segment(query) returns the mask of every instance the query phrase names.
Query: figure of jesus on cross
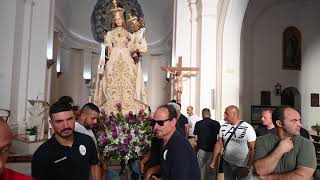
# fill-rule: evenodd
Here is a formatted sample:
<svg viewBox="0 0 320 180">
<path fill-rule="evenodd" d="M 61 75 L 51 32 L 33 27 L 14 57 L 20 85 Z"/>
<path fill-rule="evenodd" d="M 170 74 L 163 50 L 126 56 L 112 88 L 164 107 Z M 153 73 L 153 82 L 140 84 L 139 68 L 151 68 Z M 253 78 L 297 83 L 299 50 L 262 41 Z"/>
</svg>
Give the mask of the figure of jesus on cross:
<svg viewBox="0 0 320 180">
<path fill-rule="evenodd" d="M 178 62 L 177 67 L 161 67 L 161 71 L 164 71 L 174 75 L 176 78 L 177 88 L 176 92 L 176 96 L 177 102 L 181 103 L 181 97 L 183 89 L 183 81 L 184 73 L 182 72 L 188 71 L 186 72 L 199 71 L 199 68 L 195 67 L 182 67 L 182 58 L 180 55 L 179 58 Z"/>
</svg>

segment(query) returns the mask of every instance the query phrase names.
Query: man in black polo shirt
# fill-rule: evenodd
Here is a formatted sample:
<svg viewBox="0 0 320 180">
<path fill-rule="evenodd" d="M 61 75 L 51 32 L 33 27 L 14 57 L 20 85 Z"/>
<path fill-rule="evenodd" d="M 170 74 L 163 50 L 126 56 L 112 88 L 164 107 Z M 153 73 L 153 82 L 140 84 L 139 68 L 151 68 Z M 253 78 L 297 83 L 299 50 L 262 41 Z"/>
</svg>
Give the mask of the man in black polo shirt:
<svg viewBox="0 0 320 180">
<path fill-rule="evenodd" d="M 215 144 L 217 140 L 217 136 L 219 133 L 220 128 L 220 124 L 216 121 L 211 119 L 210 117 L 211 117 L 210 111 L 207 107 L 202 110 L 202 114 L 203 120 L 200 121 L 196 123 L 194 131 L 195 138 L 197 145 L 198 150 L 197 155 L 201 173 L 201 179 L 204 180 L 208 179 L 213 180 L 215 179 L 215 174 L 212 169 L 211 171 L 210 164 L 211 162 L 213 149 Z"/>
<path fill-rule="evenodd" d="M 51 107 L 49 112 L 51 120 L 50 122 L 53 128 L 55 133 L 53 137 L 40 146 L 34 154 L 32 158 L 32 176 L 38 180 L 69 180 L 73 179 L 80 180 L 89 180 L 89 170 L 93 180 L 100 180 L 101 178 L 99 163 L 99 160 L 97 156 L 97 151 L 94 142 L 91 137 L 74 131 L 75 121 L 75 117 L 70 104 L 66 103 L 56 102 Z"/>
<path fill-rule="evenodd" d="M 176 111 L 177 116 L 176 119 L 177 119 L 176 126 L 178 132 L 183 136 L 187 138 L 188 137 L 189 127 L 190 127 L 188 121 L 187 117 L 182 114 L 181 111 L 181 106 L 179 104 L 172 102 L 168 103 L 168 105 L 170 105 L 174 107 Z"/>
<path fill-rule="evenodd" d="M 198 162 L 195 154 L 190 144 L 185 137 L 184 137 L 176 131 L 176 112 L 173 106 L 169 105 L 162 105 L 156 110 L 155 115 L 155 124 L 154 129 L 158 138 L 163 139 L 163 147 L 161 151 L 161 158 L 160 162 L 161 176 L 162 180 L 201 180 L 200 173 Z M 157 179 L 156 176 L 152 178 Z"/>
</svg>

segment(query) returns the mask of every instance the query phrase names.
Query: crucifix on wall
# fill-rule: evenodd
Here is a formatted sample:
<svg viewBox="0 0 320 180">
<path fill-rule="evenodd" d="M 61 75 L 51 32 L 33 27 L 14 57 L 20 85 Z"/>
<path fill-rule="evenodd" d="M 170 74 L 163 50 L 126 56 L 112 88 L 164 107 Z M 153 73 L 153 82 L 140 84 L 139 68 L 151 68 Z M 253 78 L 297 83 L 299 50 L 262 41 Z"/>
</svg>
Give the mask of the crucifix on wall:
<svg viewBox="0 0 320 180">
<path fill-rule="evenodd" d="M 199 71 L 199 68 L 195 67 L 183 67 L 182 64 L 182 58 L 183 57 L 179 56 L 177 67 L 161 67 L 161 71 L 164 71 L 174 75 L 176 80 L 177 87 L 176 92 L 176 96 L 177 102 L 181 103 L 181 97 L 183 89 L 183 81 L 182 81 L 185 74 L 182 72 L 186 72 Z"/>
</svg>

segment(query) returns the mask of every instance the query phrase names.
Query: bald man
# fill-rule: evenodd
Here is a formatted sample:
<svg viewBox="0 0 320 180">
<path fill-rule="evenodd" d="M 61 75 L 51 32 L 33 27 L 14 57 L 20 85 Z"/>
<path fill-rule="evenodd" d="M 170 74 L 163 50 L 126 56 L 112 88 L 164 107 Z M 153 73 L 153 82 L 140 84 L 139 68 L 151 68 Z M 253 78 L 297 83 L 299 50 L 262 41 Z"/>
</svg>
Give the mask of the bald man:
<svg viewBox="0 0 320 180">
<path fill-rule="evenodd" d="M 240 112 L 238 106 L 230 105 L 225 110 L 224 117 L 225 123 L 221 125 L 218 140 L 214 148 L 212 160 L 210 167 L 214 169 L 216 165 L 217 158 L 223 146 L 224 150 L 223 163 L 224 179 L 227 180 L 250 180 L 249 173 L 253 165 L 254 155 L 254 148 L 256 137 L 255 131 L 251 125 L 241 120 L 240 119 Z"/>
<path fill-rule="evenodd" d="M 13 138 L 12 133 L 6 122 L 0 117 L 0 179 L 3 180 L 32 180 L 32 178 L 19 173 L 14 171 L 7 168 L 5 168 L 5 164 L 9 155 L 11 143 Z"/>
</svg>

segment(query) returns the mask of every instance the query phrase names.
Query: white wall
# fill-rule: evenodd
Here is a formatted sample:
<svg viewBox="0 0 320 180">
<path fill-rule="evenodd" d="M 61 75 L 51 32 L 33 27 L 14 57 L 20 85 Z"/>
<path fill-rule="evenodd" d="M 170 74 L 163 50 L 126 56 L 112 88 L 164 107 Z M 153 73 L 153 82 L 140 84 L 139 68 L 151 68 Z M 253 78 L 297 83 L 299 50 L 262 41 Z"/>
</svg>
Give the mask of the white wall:
<svg viewBox="0 0 320 180">
<path fill-rule="evenodd" d="M 0 108 L 9 109 L 10 105 L 11 86 L 12 72 L 12 67 L 14 52 L 14 41 L 16 16 L 16 12 L 17 0 L 5 0 L 0 2 L 0 21 L 1 25 L 0 32 L 0 38 L 2 42 L 0 45 L 0 60 L 1 64 L 0 69 Z"/>
<path fill-rule="evenodd" d="M 61 48 L 61 74 L 58 78 L 56 74 L 51 75 L 55 77 L 52 79 L 51 94 L 51 101 L 52 103 L 58 100 L 62 96 L 72 96 L 75 105 L 82 105 L 88 101 L 88 97 L 87 88 L 85 82 L 83 78 L 83 50 L 67 49 Z"/>
<path fill-rule="evenodd" d="M 316 1 L 310 1 L 311 3 L 305 3 L 301 1 L 275 3 L 267 5 L 270 1 L 260 1 L 261 4 L 254 2 L 249 4 L 243 26 L 242 41 L 243 48 L 242 55 L 242 81 L 242 107 L 246 110 L 243 115 L 244 119 L 250 119 L 250 105 L 260 105 L 260 91 L 271 91 L 271 101 L 272 105 L 280 105 L 281 101 L 280 96 L 275 96 L 274 91 L 274 85 L 278 82 L 282 85 L 282 89 L 289 87 L 295 87 L 301 92 L 301 106 L 303 123 L 306 128 L 310 129 L 310 126 L 318 122 L 318 118 L 320 114 L 320 108 L 310 107 L 310 93 L 320 93 L 320 85 L 316 75 L 320 73 L 319 66 L 319 61 L 320 55 L 319 51 L 320 45 L 320 24 L 317 20 L 320 14 L 320 3 Z M 286 70 L 282 70 L 282 38 L 284 29 L 289 26 L 295 26 L 301 31 L 302 39 L 302 71 Z"/>
<path fill-rule="evenodd" d="M 239 98 L 241 97 L 240 84 L 240 42 L 242 23 L 247 6 L 249 0 L 237 1 L 239 0 L 228 0 L 228 8 L 225 14 L 221 14 L 220 18 L 226 18 L 221 20 L 222 22 L 218 27 L 223 26 L 222 32 L 219 36 L 223 36 L 223 40 L 218 40 L 218 54 L 221 53 L 221 57 L 218 56 L 221 66 L 221 88 L 220 92 L 221 102 L 221 107 L 218 119 L 219 118 L 223 118 L 224 111 L 227 106 L 232 105 L 241 105 Z"/>
</svg>

